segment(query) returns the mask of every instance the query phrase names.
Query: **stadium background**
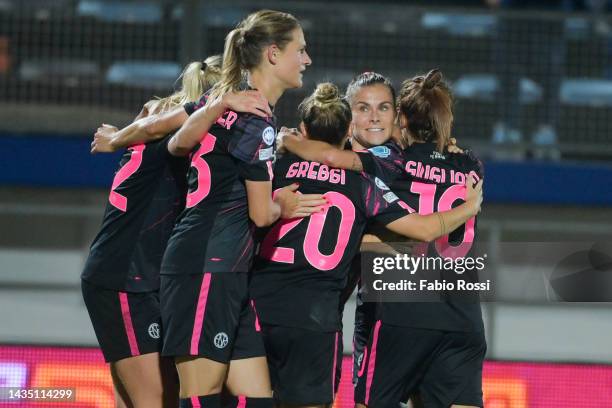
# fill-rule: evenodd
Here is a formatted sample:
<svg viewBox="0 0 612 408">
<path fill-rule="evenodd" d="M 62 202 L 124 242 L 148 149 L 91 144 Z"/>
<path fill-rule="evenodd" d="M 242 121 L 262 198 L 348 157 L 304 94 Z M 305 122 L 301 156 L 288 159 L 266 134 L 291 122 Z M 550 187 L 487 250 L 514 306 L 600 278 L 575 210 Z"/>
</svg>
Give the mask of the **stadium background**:
<svg viewBox="0 0 612 408">
<path fill-rule="evenodd" d="M 0 387 L 76 386 L 78 401 L 64 406 L 110 406 L 111 387 L 80 295 L 79 276 L 90 242 L 98 228 L 118 155 L 89 156 L 90 137 L 101 122 L 126 126 L 150 97 L 169 93 L 184 63 L 221 51 L 225 33 L 251 11 L 264 7 L 291 11 L 302 21 L 313 65 L 306 72 L 304 89 L 287 92 L 276 108 L 279 124 L 295 125 L 295 106 L 317 83 L 328 79 L 344 87 L 357 72 L 378 71 L 391 77 L 397 87 L 402 79 L 438 66 L 450 79 L 457 98 L 454 134 L 461 146 L 473 148 L 486 162 L 485 204 L 480 220 L 481 239 L 495 255 L 509 242 L 575 242 L 586 245 L 609 241 L 612 228 L 612 121 L 612 6 L 604 0 L 565 1 L 571 9 L 521 10 L 488 8 L 484 1 L 285 1 L 208 1 L 0 0 L 0 339 Z M 499 258 L 494 266 L 504 286 L 500 301 L 484 304 L 488 350 L 484 386 L 486 407 L 612 407 L 612 305 L 604 303 L 561 303 L 530 288 L 546 272 L 522 260 Z M 504 106 L 520 107 L 515 131 L 500 131 Z M 336 406 L 351 406 L 347 370 Z M 520 83 L 513 102 L 502 81 L 510 76 Z M 345 314 L 345 327 L 352 327 L 352 301 Z M 350 330 L 345 330 L 345 351 L 351 351 Z M 29 406 L 9 402 L 0 398 L 0 406 Z M 538 130 L 548 123 L 550 132 L 538 135 Z"/>
</svg>

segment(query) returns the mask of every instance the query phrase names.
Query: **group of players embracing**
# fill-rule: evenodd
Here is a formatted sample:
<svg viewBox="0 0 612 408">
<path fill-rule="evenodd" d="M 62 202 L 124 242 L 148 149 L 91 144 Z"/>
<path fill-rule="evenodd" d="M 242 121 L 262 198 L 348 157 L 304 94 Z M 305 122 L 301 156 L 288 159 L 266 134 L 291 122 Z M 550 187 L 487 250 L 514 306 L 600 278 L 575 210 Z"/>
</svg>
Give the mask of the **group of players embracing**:
<svg viewBox="0 0 612 408">
<path fill-rule="evenodd" d="M 463 240 L 474 240 L 475 219 L 482 201 L 482 170 L 478 160 L 454 147 L 448 152 L 453 115 L 451 95 L 438 70 L 404 81 L 398 96 L 388 79 L 372 71 L 356 76 L 342 96 L 335 84 L 321 83 L 299 106 L 300 127 L 278 131 L 272 109 L 286 89 L 302 87 L 302 72 L 311 64 L 301 26 L 291 14 L 263 9 L 250 15 L 227 35 L 223 55 L 190 64 L 182 74 L 182 88 L 170 97 L 149 101 L 133 123 L 122 129 L 103 124 L 93 137 L 92 152 L 109 152 L 126 147 L 113 182 L 100 233 L 95 237 L 82 276 L 83 296 L 106 361 L 110 363 L 118 407 L 331 407 L 338 387 L 342 357 L 342 313 L 364 233 L 375 223 L 394 233 L 423 242 L 441 240 L 450 246 L 448 234 L 454 231 Z M 396 407 L 409 398 L 428 407 L 482 406 L 481 374 L 485 345 L 479 304 L 458 306 L 449 301 L 432 304 L 402 303 L 372 305 L 360 303 L 355 331 L 355 402 L 370 407 Z M 405 171 L 410 161 L 461 172 L 467 176 L 464 184 L 437 183 Z"/>
</svg>

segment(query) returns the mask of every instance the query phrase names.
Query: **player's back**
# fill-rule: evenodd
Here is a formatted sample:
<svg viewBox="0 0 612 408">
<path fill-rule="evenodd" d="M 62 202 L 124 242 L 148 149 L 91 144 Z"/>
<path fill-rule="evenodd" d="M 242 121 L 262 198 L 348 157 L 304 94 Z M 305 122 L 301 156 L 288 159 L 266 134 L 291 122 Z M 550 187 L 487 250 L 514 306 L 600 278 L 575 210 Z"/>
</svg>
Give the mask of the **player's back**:
<svg viewBox="0 0 612 408">
<path fill-rule="evenodd" d="M 91 246 L 90 252 L 81 278 L 98 285 L 110 289 L 138 292 L 156 290 L 159 286 L 159 271 L 164 250 L 178 214 L 184 208 L 185 184 L 187 161 L 183 158 L 172 157 L 167 150 L 167 144 L 171 135 L 158 141 L 129 147 L 122 157 L 112 185 L 101 228 Z"/>
<path fill-rule="evenodd" d="M 265 323 L 334 331 L 339 329 L 340 323 L 338 314 L 340 293 L 346 284 L 347 275 L 352 259 L 358 250 L 363 232 L 369 218 L 375 218 L 384 223 L 400 218 L 407 214 L 397 203 L 397 198 L 385 184 L 366 175 L 326 166 L 317 162 L 305 161 L 293 155 L 287 155 L 276 162 L 274 186 L 278 188 L 298 182 L 301 194 L 323 194 L 328 202 L 323 211 L 301 219 L 283 220 L 274 225 L 264 238 L 255 266 L 251 284 L 251 291 L 261 318 Z"/>
<path fill-rule="evenodd" d="M 404 151 L 406 177 L 397 178 L 392 184 L 393 189 L 403 201 L 423 215 L 450 210 L 464 202 L 466 190 L 465 184 L 471 175 L 477 180 L 483 177 L 482 163 L 472 154 L 439 153 L 434 143 L 415 143 Z M 385 322 L 396 325 L 436 329 L 465 331 L 482 330 L 482 320 L 480 306 L 473 293 L 441 292 L 441 302 L 428 302 L 382 303 L 381 314 Z M 476 239 L 476 216 L 453 232 L 430 243 L 418 246 L 415 250 L 426 253 L 427 257 L 458 258 L 474 256 L 473 245 Z M 436 277 L 455 283 L 458 278 L 476 282 L 478 278 L 476 271 L 467 271 L 459 276 L 454 270 L 424 272 L 431 278 Z"/>
</svg>

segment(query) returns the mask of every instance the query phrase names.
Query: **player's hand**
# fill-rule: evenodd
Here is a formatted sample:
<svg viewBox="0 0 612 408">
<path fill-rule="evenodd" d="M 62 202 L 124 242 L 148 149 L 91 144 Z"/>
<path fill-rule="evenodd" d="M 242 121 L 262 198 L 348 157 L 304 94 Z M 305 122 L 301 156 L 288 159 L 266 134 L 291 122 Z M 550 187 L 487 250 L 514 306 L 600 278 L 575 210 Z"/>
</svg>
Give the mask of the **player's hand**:
<svg viewBox="0 0 612 408">
<path fill-rule="evenodd" d="M 483 200 L 483 178 L 475 184 L 476 179 L 472 176 L 470 176 L 466 188 L 467 188 L 466 195 L 466 201 L 472 210 L 473 214 L 475 215 L 479 213 L 481 209 L 481 204 Z"/>
<path fill-rule="evenodd" d="M 238 112 L 247 112 L 263 117 L 270 117 L 273 115 L 267 100 L 259 91 L 253 90 L 246 90 L 248 91 L 230 92 L 225 94 L 222 98 L 222 102 L 225 108 Z"/>
<path fill-rule="evenodd" d="M 117 150 L 112 146 L 111 142 L 115 134 L 119 129 L 114 126 L 106 124 L 102 124 L 97 130 L 92 141 L 90 153 L 92 154 L 99 153 L 111 153 Z"/>
<path fill-rule="evenodd" d="M 303 140 L 303 135 L 295 128 L 288 128 L 283 126 L 280 130 L 277 135 L 276 142 L 276 149 L 278 153 L 283 154 L 288 151 L 293 153 L 297 153 L 297 144 Z"/>
<path fill-rule="evenodd" d="M 447 149 L 449 153 L 455 153 L 462 154 L 465 152 L 461 148 L 457 146 L 457 141 L 455 138 L 451 137 L 449 140 L 449 144 L 447 145 Z"/>
<path fill-rule="evenodd" d="M 286 219 L 300 218 L 308 216 L 314 213 L 323 211 L 327 201 L 321 194 L 302 194 L 297 191 L 299 187 L 299 183 L 294 183 L 277 191 L 274 200 L 281 206 L 281 218 Z"/>
</svg>

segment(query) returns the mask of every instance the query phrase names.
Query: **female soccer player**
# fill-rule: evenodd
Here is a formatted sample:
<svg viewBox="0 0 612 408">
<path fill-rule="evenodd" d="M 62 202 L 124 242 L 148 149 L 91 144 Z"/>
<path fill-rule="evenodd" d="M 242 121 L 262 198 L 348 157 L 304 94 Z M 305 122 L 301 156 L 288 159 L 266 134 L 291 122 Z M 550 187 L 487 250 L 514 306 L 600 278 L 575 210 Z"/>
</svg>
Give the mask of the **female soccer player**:
<svg viewBox="0 0 612 408">
<path fill-rule="evenodd" d="M 285 214 L 279 202 L 294 200 L 294 194 L 282 192 L 272 199 L 272 160 L 274 156 L 275 132 L 274 117 L 267 118 L 225 110 L 223 100 L 226 95 L 239 89 L 244 72 L 248 72 L 248 83 L 274 105 L 286 89 L 301 87 L 302 72 L 312 62 L 306 52 L 303 32 L 297 20 L 289 14 L 264 9 L 250 15 L 228 34 L 225 45 L 221 80 L 213 89 L 205 108 L 197 111 L 191 116 L 168 144 L 169 151 L 177 156 L 192 152 L 188 180 L 190 189 L 185 210 L 169 241 L 163 261 L 160 293 L 164 336 L 163 355 L 175 357 L 180 380 L 181 407 L 220 407 L 220 392 L 225 381 L 232 395 L 246 395 L 246 406 L 272 406 L 272 396 L 263 344 L 248 292 L 248 274 L 255 249 L 253 227 L 269 225 Z M 326 201 L 319 199 L 314 202 L 315 207 Z M 212 121 L 222 114 L 211 127 Z"/>
<path fill-rule="evenodd" d="M 455 294 L 443 293 L 440 302 L 416 303 L 380 303 L 380 318 L 375 325 L 368 344 L 369 353 L 363 364 L 356 390 L 356 400 L 362 401 L 369 407 L 392 407 L 407 394 L 418 393 L 424 407 L 482 407 L 482 369 L 486 348 L 481 310 L 477 295 L 467 294 L 458 299 Z M 414 179 L 404 192 L 418 199 L 418 213 L 426 214 L 448 208 L 463 199 L 462 185 L 470 174 L 482 178 L 482 164 L 472 155 L 451 154 L 444 150 L 450 136 L 453 118 L 451 93 L 438 70 L 432 70 L 425 76 L 418 76 L 404 82 L 398 100 L 401 126 L 409 148 L 405 151 L 406 169 Z M 475 237 L 476 220 L 474 216 L 461 228 L 429 245 L 428 255 L 445 258 L 473 257 L 472 245 Z M 477 282 L 474 271 L 466 271 L 461 278 Z M 456 281 L 455 271 L 449 271 L 450 281 Z"/>
<path fill-rule="evenodd" d="M 467 202 L 450 211 L 429 215 L 407 214 L 406 205 L 379 179 L 358 173 L 334 168 L 289 154 L 276 162 L 274 186 L 281 187 L 299 181 L 301 192 L 322 193 L 329 203 L 321 213 L 314 213 L 308 218 L 280 221 L 265 236 L 255 267 L 251 284 L 251 291 L 263 331 L 275 398 L 283 406 L 323 406 L 332 403 L 335 394 L 336 350 L 340 335 L 340 294 L 346 284 L 348 270 L 357 251 L 367 220 L 376 219 L 394 232 L 425 241 L 430 241 L 458 227 L 478 212 L 482 195 L 480 182 L 474 189 L 470 184 Z M 300 106 L 301 127 L 305 137 L 326 142 L 337 148 L 344 145 L 351 120 L 351 110 L 347 102 L 339 97 L 337 87 L 331 84 L 322 84 Z"/>
<path fill-rule="evenodd" d="M 178 405 L 178 390 L 176 384 L 176 372 L 171 360 L 160 358 L 161 340 L 159 293 L 159 272 L 162 255 L 177 215 L 183 209 L 186 189 L 187 160 L 171 157 L 166 150 L 169 136 L 156 142 L 131 146 L 122 157 L 113 182 L 101 229 L 93 241 L 82 275 L 83 296 L 105 359 L 110 365 L 119 406 L 154 407 L 173 407 Z M 181 89 L 168 97 L 147 102 L 136 119 L 145 117 L 154 112 L 162 112 L 197 100 L 204 91 L 217 80 L 220 72 L 220 57 L 210 57 L 204 62 L 192 62 L 183 72 Z M 107 125 L 98 132 L 107 132 L 116 129 Z"/>
</svg>

